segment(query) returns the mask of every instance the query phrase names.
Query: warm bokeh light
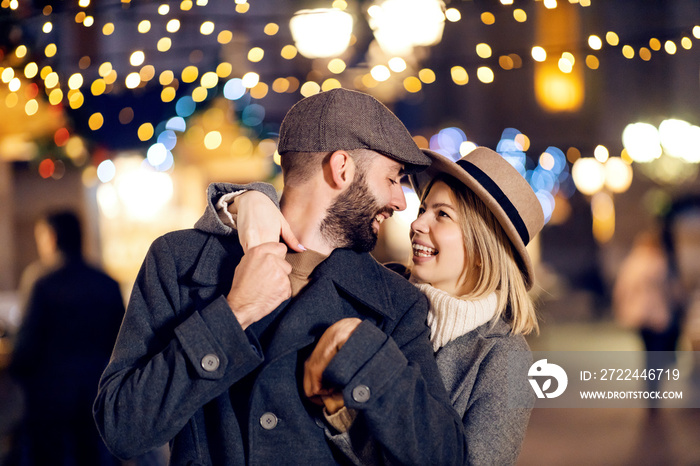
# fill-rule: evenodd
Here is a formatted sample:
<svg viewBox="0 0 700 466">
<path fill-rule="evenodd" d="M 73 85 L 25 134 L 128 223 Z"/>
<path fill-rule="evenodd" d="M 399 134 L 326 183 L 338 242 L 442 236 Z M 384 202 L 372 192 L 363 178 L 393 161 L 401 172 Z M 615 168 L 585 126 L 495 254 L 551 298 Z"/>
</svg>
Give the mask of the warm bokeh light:
<svg viewBox="0 0 700 466">
<path fill-rule="evenodd" d="M 302 10 L 295 13 L 289 22 L 292 35 L 299 53 L 308 58 L 334 57 L 343 53 L 347 48 L 351 39 L 353 24 L 353 19 L 351 15 L 338 9 L 316 9 L 314 10 Z"/>
</svg>

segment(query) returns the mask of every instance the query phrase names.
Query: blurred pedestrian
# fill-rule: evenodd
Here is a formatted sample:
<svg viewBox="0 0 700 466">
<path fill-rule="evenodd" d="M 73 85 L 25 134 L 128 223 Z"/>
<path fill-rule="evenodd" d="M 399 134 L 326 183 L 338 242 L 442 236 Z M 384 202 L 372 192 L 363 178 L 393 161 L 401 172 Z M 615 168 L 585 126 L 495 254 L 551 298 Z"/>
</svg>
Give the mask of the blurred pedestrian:
<svg viewBox="0 0 700 466">
<path fill-rule="evenodd" d="M 675 352 L 681 331 L 682 301 L 681 286 L 670 264 L 670 257 L 664 245 L 660 232 L 650 229 L 638 233 L 634 240 L 632 248 L 620 267 L 613 291 L 613 306 L 615 318 L 622 327 L 638 330 L 646 351 L 647 369 L 665 369 L 675 362 Z M 647 389 L 657 391 L 660 381 L 656 378 L 653 380 L 647 379 Z"/>
<path fill-rule="evenodd" d="M 91 406 L 97 391 L 97 383 L 108 362 L 124 313 L 124 304 L 118 283 L 102 271 L 86 262 L 82 253 L 81 222 L 72 211 L 59 211 L 45 214 L 35 223 L 35 236 L 41 267 L 32 266 L 33 283 L 27 284 L 22 320 L 14 343 L 9 370 L 22 389 L 25 402 L 23 417 L 14 435 L 11 451 L 5 461 L 7 465 L 109 465 L 120 463 L 108 451 L 100 438 L 92 417 Z"/>
</svg>

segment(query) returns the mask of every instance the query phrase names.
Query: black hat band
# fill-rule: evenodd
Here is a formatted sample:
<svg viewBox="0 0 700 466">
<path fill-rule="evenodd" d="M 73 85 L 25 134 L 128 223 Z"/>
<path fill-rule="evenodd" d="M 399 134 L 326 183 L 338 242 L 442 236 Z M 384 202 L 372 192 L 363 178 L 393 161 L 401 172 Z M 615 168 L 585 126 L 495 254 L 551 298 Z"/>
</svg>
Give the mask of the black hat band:
<svg viewBox="0 0 700 466">
<path fill-rule="evenodd" d="M 465 160 L 458 160 L 456 163 L 468 173 L 491 194 L 496 201 L 501 207 L 509 218 L 519 235 L 525 245 L 529 243 L 530 237 L 526 226 L 518 211 L 510 200 L 500 188 L 488 175 L 475 165 Z"/>
</svg>

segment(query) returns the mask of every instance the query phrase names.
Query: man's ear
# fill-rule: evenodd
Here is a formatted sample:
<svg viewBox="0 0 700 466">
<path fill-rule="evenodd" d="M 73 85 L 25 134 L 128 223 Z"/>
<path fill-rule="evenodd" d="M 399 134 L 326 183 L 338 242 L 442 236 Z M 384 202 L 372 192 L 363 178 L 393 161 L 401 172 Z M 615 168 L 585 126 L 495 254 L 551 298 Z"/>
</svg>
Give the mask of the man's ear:
<svg viewBox="0 0 700 466">
<path fill-rule="evenodd" d="M 356 167 L 354 161 L 348 152 L 340 150 L 341 151 L 336 151 L 331 154 L 328 163 L 328 169 L 329 181 L 333 184 L 336 189 L 343 189 L 351 184 L 354 179 L 354 174 Z"/>
</svg>

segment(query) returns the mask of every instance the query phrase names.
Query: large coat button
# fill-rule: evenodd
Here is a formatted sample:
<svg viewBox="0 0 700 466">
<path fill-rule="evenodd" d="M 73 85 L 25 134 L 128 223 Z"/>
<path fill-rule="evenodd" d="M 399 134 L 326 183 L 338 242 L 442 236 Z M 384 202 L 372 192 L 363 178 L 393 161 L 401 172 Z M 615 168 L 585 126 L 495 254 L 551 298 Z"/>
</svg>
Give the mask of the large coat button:
<svg viewBox="0 0 700 466">
<path fill-rule="evenodd" d="M 270 412 L 266 412 L 261 416 L 260 421 L 261 426 L 266 430 L 270 430 L 274 429 L 277 425 L 278 419 L 275 414 Z"/>
<path fill-rule="evenodd" d="M 355 401 L 359 403 L 364 403 L 370 400 L 370 388 L 365 385 L 357 385 L 352 391 L 352 396 Z"/>
<path fill-rule="evenodd" d="M 208 372 L 213 372 L 217 370 L 220 364 L 219 359 L 215 354 L 208 354 L 203 357 L 201 361 L 201 365 L 204 370 Z"/>
</svg>

